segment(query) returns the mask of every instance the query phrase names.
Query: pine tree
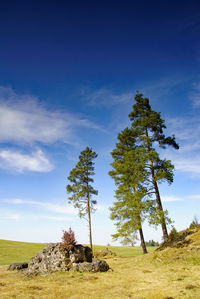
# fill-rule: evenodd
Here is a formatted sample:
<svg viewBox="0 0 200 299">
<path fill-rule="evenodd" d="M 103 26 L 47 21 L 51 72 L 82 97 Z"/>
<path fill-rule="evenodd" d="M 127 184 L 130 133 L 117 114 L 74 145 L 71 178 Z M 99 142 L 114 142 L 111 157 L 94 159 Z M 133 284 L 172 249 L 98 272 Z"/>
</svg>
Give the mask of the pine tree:
<svg viewBox="0 0 200 299">
<path fill-rule="evenodd" d="M 116 201 L 111 209 L 111 219 L 116 220 L 117 233 L 113 235 L 113 239 L 126 239 L 129 234 L 133 234 L 137 231 L 139 231 L 142 249 L 143 249 L 143 253 L 147 253 L 146 247 L 145 245 L 142 227 L 142 222 L 143 222 L 150 203 L 144 200 L 147 190 L 144 184 L 148 185 L 147 179 L 148 173 L 145 169 L 145 163 L 146 155 L 144 154 L 143 149 L 136 146 L 135 141 L 134 133 L 132 129 L 126 128 L 117 136 L 119 141 L 116 145 L 116 147 L 111 153 L 114 160 L 111 164 L 113 168 L 109 173 L 109 174 L 115 181 L 117 188 L 115 193 Z"/>
<path fill-rule="evenodd" d="M 144 98 L 143 94 L 137 93 L 135 97 L 136 102 L 133 106 L 133 111 L 128 115 L 132 123 L 132 128 L 134 132 L 136 143 L 141 147 L 147 151 L 148 161 L 148 165 L 151 175 L 151 179 L 156 197 L 157 209 L 157 215 L 161 224 L 162 228 L 164 241 L 168 240 L 168 234 L 166 224 L 165 215 L 163 209 L 160 195 L 158 185 L 159 182 L 166 180 L 170 183 L 173 182 L 173 166 L 169 160 L 160 160 L 159 155 L 155 149 L 155 145 L 158 144 L 160 148 L 165 148 L 167 145 L 179 150 L 179 147 L 175 140 L 175 136 L 170 137 L 166 137 L 162 130 L 166 128 L 164 120 L 161 117 L 159 113 L 151 109 L 148 98 Z"/>
<path fill-rule="evenodd" d="M 92 200 L 92 195 L 97 195 L 98 191 L 94 189 L 90 184 L 94 181 L 92 177 L 95 173 L 94 170 L 94 166 L 93 159 L 97 158 L 97 154 L 91 149 L 93 148 L 86 147 L 86 149 L 81 152 L 79 156 L 79 160 L 75 167 L 71 170 L 68 179 L 72 184 L 68 184 L 66 188 L 68 193 L 73 194 L 69 198 L 69 203 L 73 203 L 75 208 L 78 208 L 80 217 L 85 217 L 87 214 L 87 218 L 89 229 L 89 239 L 91 250 L 92 248 L 92 241 L 91 218 L 91 214 L 95 209 L 95 204 L 98 203 L 94 200 Z"/>
</svg>

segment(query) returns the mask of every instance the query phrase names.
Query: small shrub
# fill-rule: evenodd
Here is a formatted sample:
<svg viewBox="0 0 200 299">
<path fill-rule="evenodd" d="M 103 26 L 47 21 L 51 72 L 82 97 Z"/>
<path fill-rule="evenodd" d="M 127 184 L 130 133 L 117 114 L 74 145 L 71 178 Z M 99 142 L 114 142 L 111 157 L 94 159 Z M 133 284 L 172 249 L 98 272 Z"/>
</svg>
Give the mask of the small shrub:
<svg viewBox="0 0 200 299">
<path fill-rule="evenodd" d="M 176 227 L 173 227 L 168 237 L 169 239 L 169 241 L 174 241 L 178 239 L 179 238 L 179 234 L 175 228 Z"/>
<path fill-rule="evenodd" d="M 71 228 L 71 226 L 68 231 L 63 230 L 62 242 L 61 245 L 63 248 L 64 249 L 68 250 L 67 251 L 72 249 L 75 244 L 76 246 L 77 241 L 76 240 L 75 235 Z"/>
<path fill-rule="evenodd" d="M 192 222 L 189 227 L 191 229 L 192 229 L 198 226 L 199 225 L 198 220 L 199 219 L 195 216 Z"/>
</svg>

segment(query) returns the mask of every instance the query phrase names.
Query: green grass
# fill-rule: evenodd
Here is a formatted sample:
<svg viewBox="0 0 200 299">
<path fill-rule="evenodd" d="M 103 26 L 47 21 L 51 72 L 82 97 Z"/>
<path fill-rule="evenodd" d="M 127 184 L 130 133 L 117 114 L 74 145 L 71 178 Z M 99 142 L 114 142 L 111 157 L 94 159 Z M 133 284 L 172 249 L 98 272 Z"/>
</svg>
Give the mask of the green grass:
<svg viewBox="0 0 200 299">
<path fill-rule="evenodd" d="M 0 240 L 0 265 L 6 265 L 17 262 L 29 262 L 31 257 L 35 256 L 35 254 L 46 246 L 46 244 L 38 243 L 34 243 L 18 242 L 14 241 Z M 122 247 L 108 246 L 110 247 L 104 246 L 94 246 L 94 251 L 97 250 L 102 250 L 106 248 L 108 248 L 114 252 L 118 255 L 124 257 L 132 257 L 137 256 L 142 254 L 142 249 L 139 247 Z M 148 251 L 151 252 L 156 248 L 154 247 L 148 247 Z"/>
<path fill-rule="evenodd" d="M 96 246 L 98 245 L 94 246 L 94 251 L 97 250 L 102 250 L 106 248 L 114 252 L 118 255 L 122 257 L 133 257 L 137 256 L 142 255 L 142 249 L 141 247 L 137 247 L 119 246 Z M 147 247 L 147 250 L 149 253 L 155 250 L 158 247 Z"/>
<path fill-rule="evenodd" d="M 0 265 L 6 265 L 17 262 L 29 262 L 30 258 L 34 256 L 39 251 L 46 246 L 46 244 L 36 243 L 30 243 L 20 242 L 14 241 L 0 240 Z"/>
</svg>

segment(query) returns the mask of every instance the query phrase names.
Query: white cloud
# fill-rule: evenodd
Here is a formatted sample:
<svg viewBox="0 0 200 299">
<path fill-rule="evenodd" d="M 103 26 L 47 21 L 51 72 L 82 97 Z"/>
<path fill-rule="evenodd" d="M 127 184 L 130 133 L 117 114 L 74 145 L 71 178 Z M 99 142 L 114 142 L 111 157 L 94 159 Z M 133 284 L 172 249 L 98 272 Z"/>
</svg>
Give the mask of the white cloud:
<svg viewBox="0 0 200 299">
<path fill-rule="evenodd" d="M 0 150 L 0 167 L 17 171 L 18 172 L 30 171 L 39 172 L 48 172 L 52 170 L 53 166 L 50 162 L 45 156 L 43 152 L 39 149 L 38 149 L 30 154 L 26 154 L 22 153 L 19 151 L 10 150 L 6 149 L 8 150 Z"/>
<path fill-rule="evenodd" d="M 39 219 L 41 217 L 42 218 L 51 220 L 56 221 L 71 221 L 74 219 L 67 217 L 57 216 L 41 215 L 43 216 L 39 216 Z"/>
<path fill-rule="evenodd" d="M 179 171 L 187 172 L 196 175 L 200 175 L 200 157 L 193 156 L 193 158 L 189 158 L 175 159 L 175 169 Z"/>
<path fill-rule="evenodd" d="M 18 214 L 13 214 L 9 213 L 3 217 L 6 219 L 13 220 L 17 221 L 21 219 L 21 216 Z"/>
<path fill-rule="evenodd" d="M 90 121 L 84 117 L 78 116 L 68 112 L 54 111 L 46 107 L 35 97 L 28 95 L 21 95 L 17 94 L 10 88 L 0 87 L 0 142 L 30 143 L 40 142 L 41 143 L 52 143 L 58 141 L 66 142 L 71 144 L 74 143 L 75 138 L 73 137 L 75 128 L 80 127 L 102 130 L 99 126 Z"/>
<path fill-rule="evenodd" d="M 45 210 L 51 211 L 57 213 L 64 214 L 77 215 L 77 210 L 71 206 L 67 205 L 67 201 L 66 200 L 66 205 L 62 205 L 60 204 L 47 202 L 43 201 L 39 201 L 27 200 L 16 198 L 18 199 L 7 199 L 1 200 L 4 202 L 17 205 L 33 205 L 41 207 Z"/>
<path fill-rule="evenodd" d="M 174 196 L 162 196 L 162 201 L 165 202 L 171 202 L 183 200 L 184 199 Z"/>
</svg>

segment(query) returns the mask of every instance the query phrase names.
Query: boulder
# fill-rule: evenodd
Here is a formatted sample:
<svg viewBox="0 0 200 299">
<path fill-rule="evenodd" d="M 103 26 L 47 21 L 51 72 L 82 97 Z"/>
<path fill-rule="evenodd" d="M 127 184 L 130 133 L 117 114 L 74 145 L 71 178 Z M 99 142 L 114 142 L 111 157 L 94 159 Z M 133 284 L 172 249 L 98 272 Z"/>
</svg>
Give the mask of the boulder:
<svg viewBox="0 0 200 299">
<path fill-rule="evenodd" d="M 72 270 L 82 272 L 105 272 L 109 270 L 109 266 L 106 261 L 102 260 L 95 260 L 89 263 L 73 263 L 72 268 Z"/>
<path fill-rule="evenodd" d="M 64 249 L 60 243 L 52 243 L 47 245 L 44 249 L 38 252 L 35 257 L 32 258 L 29 265 L 27 269 L 23 270 L 23 273 L 28 276 L 30 275 L 45 274 L 51 273 L 59 271 L 67 271 L 71 268 L 73 263 L 92 262 L 92 252 L 91 248 L 79 244 L 74 246 L 69 249 L 71 250 Z"/>
<path fill-rule="evenodd" d="M 78 245 L 74 245 L 72 249 L 69 252 L 69 258 L 72 263 L 92 262 L 92 258 L 93 256 L 91 248 L 87 246 L 83 246 L 79 244 Z"/>
<path fill-rule="evenodd" d="M 8 270 L 21 270 L 27 268 L 28 268 L 28 263 L 14 263 L 10 265 L 9 264 Z"/>
<path fill-rule="evenodd" d="M 94 256 L 96 259 L 103 258 L 111 258 L 116 256 L 116 253 L 112 251 L 107 248 L 103 250 L 99 250 L 94 252 Z"/>
</svg>

